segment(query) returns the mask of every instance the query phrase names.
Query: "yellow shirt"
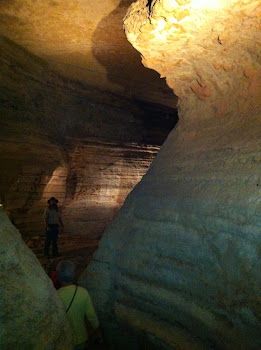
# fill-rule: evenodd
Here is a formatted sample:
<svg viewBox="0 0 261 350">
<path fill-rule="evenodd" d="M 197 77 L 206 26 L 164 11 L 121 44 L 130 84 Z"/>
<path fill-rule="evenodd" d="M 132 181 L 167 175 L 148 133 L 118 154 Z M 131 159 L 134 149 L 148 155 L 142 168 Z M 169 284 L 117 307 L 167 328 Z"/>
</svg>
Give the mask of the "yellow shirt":
<svg viewBox="0 0 261 350">
<path fill-rule="evenodd" d="M 87 319 L 90 323 L 94 329 L 99 328 L 99 322 L 91 300 L 91 298 L 87 290 L 83 288 L 78 286 L 76 295 L 70 308 L 67 314 L 71 328 L 73 337 L 73 341 L 74 345 L 78 345 L 83 343 L 87 341 L 88 337 L 85 320 Z M 58 292 L 63 302 L 66 309 L 67 309 L 73 297 L 75 291 L 76 285 L 69 285 L 59 289 Z"/>
</svg>

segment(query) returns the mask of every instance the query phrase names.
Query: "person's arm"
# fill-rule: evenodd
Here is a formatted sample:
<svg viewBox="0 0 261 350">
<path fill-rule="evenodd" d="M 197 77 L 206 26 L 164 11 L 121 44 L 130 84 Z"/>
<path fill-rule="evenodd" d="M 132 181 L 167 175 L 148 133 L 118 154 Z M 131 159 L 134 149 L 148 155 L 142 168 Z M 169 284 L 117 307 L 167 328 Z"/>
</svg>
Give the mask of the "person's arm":
<svg viewBox="0 0 261 350">
<path fill-rule="evenodd" d="M 60 210 L 59 212 L 59 222 L 61 229 L 60 233 L 63 233 L 64 225 L 62 220 Z"/>
<path fill-rule="evenodd" d="M 87 292 L 86 305 L 86 318 L 88 322 L 88 323 L 92 328 L 91 335 L 95 342 L 96 343 L 101 343 L 103 342 L 103 338 L 99 323 L 99 321 L 96 313 L 90 296 L 88 292 L 86 291 Z"/>
<path fill-rule="evenodd" d="M 48 216 L 47 209 L 45 209 L 44 216 L 44 222 L 47 232 L 49 230 L 48 221 Z"/>
<path fill-rule="evenodd" d="M 99 326 L 99 321 L 96 313 L 90 296 L 88 292 L 86 290 L 87 296 L 86 300 L 85 313 L 86 317 L 90 324 L 94 329 L 97 329 Z"/>
</svg>

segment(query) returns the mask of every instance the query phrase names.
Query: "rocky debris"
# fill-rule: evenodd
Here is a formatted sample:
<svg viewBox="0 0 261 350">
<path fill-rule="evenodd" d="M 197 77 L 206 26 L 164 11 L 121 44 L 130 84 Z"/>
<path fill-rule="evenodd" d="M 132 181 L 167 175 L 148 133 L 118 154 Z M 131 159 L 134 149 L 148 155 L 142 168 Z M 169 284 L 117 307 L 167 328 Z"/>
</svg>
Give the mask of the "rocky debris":
<svg viewBox="0 0 261 350">
<path fill-rule="evenodd" d="M 260 1 L 250 0 L 216 1 L 197 1 L 139 0 L 132 5 L 125 19 L 125 29 L 128 38 L 135 48 L 141 52 L 143 63 L 148 67 L 157 70 L 179 97 L 179 123 L 163 145 L 147 173 L 128 197 L 116 218 L 106 231 L 92 262 L 81 278 L 81 283 L 88 286 L 94 300 L 109 340 L 120 348 L 139 349 L 241 349 L 258 350 L 261 346 L 260 270 L 261 266 L 260 253 L 261 238 L 260 229 L 261 104 L 260 73 Z"/>
<path fill-rule="evenodd" d="M 6 215 L 0 207 L 0 263 L 1 267 L 0 272 L 0 289 L 1 299 L 0 303 L 1 313 L 1 330 L 0 345 L 1 349 L 6 350 L 14 349 L 25 350 L 33 349 L 38 350 L 48 350 L 52 349 L 61 350 L 72 350 L 71 333 L 63 305 L 50 280 L 47 276 L 34 255 L 26 246 L 21 237 L 18 231 L 10 222 Z"/>
</svg>

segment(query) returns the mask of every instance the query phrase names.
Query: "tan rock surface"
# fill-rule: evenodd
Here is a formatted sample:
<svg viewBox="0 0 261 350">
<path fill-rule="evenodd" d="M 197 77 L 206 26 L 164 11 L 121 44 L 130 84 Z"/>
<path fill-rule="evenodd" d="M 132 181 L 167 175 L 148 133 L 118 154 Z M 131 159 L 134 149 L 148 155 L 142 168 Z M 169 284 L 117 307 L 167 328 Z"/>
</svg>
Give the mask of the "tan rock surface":
<svg viewBox="0 0 261 350">
<path fill-rule="evenodd" d="M 125 19 L 125 29 L 129 40 L 142 55 L 143 63 L 166 77 L 167 82 L 179 98 L 179 110 L 180 122 L 165 142 L 145 177 L 128 197 L 118 215 L 107 230 L 94 257 L 94 261 L 82 277 L 82 283 L 89 286 L 111 342 L 117 343 L 119 349 L 129 342 L 131 349 L 239 349 L 259 350 L 261 346 L 260 279 L 260 233 L 261 185 L 260 180 L 261 158 L 260 19 L 260 1 L 245 0 L 223 1 L 172 1 L 164 0 L 144 1 L 140 0 L 132 5 Z"/>
<path fill-rule="evenodd" d="M 21 237 L 17 229 L 11 224 L 1 207 L 0 209 L 0 263 L 1 267 L 0 272 L 0 294 L 1 292 L 0 305 L 1 314 L 0 321 L 0 345 L 2 350 L 18 349 L 21 350 L 72 350 L 71 333 L 63 305 L 50 280 L 47 276 L 34 255 L 26 246 Z"/>
<path fill-rule="evenodd" d="M 68 233 L 86 234 L 90 239 L 99 239 L 108 223 L 114 218 L 127 196 L 145 174 L 158 151 L 159 147 L 146 145 L 142 146 L 137 144 L 120 144 L 101 142 L 88 140 L 82 141 L 77 141 L 73 140 L 68 144 L 69 152 L 68 150 L 70 170 L 67 177 L 65 201 L 63 207 L 63 212 L 64 222 Z"/>
<path fill-rule="evenodd" d="M 142 178 L 160 148 L 156 146 L 142 146 L 135 144 L 120 144 L 90 139 L 67 139 L 66 143 L 62 146 L 52 143 L 44 138 L 22 138 L 17 140 L 12 139 L 0 140 L 0 162 L 2 170 L 0 176 L 0 190 L 2 202 L 12 221 L 21 231 L 24 236 L 30 236 L 44 235 L 43 215 L 44 209 L 47 205 L 47 200 L 52 196 L 58 198 L 67 235 L 76 234 L 85 235 L 91 240 L 99 239 L 105 228 L 118 211 L 128 194 Z"/>
<path fill-rule="evenodd" d="M 63 209 L 65 229 L 68 234 L 86 234 L 91 239 L 97 239 L 120 207 L 127 195 L 144 174 L 173 125 L 173 113 L 171 109 L 162 105 L 134 101 L 75 82 L 58 75 L 42 60 L 4 37 L 0 37 L 1 46 L 0 57 L 0 169 L 0 198 L 12 221 L 19 229 L 24 236 L 44 235 L 42 216 L 47 199 L 54 195 L 58 198 Z M 164 118 L 158 119 L 164 113 Z"/>
<path fill-rule="evenodd" d="M 170 90 L 166 85 L 164 80 L 160 80 L 157 73 L 145 69 L 140 62 L 139 55 L 127 41 L 123 29 L 123 18 L 132 0 L 107 0 L 103 1 L 89 0 L 62 0 L 48 1 L 42 0 L 38 1 L 30 0 L 14 0 L 10 1 L 1 1 L 0 8 L 1 21 L 0 26 L 0 33 L 26 48 L 31 52 L 49 62 L 54 70 L 70 78 L 104 90 L 109 90 L 124 96 L 133 97 L 174 106 L 176 102 L 173 98 Z"/>
</svg>

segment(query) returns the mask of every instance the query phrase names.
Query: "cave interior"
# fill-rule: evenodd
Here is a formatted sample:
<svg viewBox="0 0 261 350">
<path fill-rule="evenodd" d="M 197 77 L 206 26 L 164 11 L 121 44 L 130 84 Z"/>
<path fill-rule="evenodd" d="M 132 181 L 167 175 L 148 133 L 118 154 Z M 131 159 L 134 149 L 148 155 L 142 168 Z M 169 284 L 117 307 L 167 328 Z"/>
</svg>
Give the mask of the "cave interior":
<svg viewBox="0 0 261 350">
<path fill-rule="evenodd" d="M 261 235 L 261 35 L 261 5 L 259 0 L 137 0 L 47 0 L 1 0 L 0 5 L 0 194 L 0 293 L 0 345 L 2 350 L 72 350 L 66 315 L 49 276 L 53 265 L 65 259 L 75 262 L 78 284 L 89 290 L 104 333 L 103 349 L 118 350 L 261 350 Z M 65 229 L 58 239 L 59 257 L 44 256 L 45 230 L 43 216 L 49 197 L 57 197 Z M 34 336 L 27 331 L 30 326 L 34 331 Z"/>
</svg>

